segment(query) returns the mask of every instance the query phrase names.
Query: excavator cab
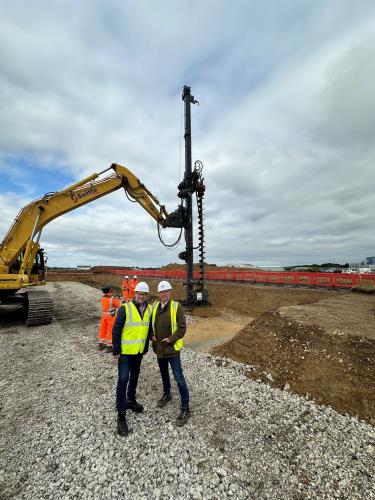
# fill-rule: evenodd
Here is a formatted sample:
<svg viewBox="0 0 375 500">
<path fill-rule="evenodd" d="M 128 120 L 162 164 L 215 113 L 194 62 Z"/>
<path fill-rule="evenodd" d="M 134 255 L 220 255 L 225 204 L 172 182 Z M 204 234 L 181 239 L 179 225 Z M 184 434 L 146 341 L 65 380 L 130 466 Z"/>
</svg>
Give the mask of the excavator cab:
<svg viewBox="0 0 375 500">
<path fill-rule="evenodd" d="M 37 276 L 37 281 L 45 281 L 46 277 L 46 270 L 45 261 L 44 248 L 43 250 L 42 248 L 37 251 L 34 264 L 31 271 L 31 276 L 35 275 L 36 278 Z"/>
</svg>

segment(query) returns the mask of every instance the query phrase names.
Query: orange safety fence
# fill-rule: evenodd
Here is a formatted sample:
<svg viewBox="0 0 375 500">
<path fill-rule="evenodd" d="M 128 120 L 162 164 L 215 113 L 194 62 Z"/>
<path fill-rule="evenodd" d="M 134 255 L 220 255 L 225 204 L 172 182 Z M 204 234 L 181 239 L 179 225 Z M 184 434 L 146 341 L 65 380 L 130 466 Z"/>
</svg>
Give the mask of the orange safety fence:
<svg viewBox="0 0 375 500">
<path fill-rule="evenodd" d="M 348 289 L 361 284 L 375 286 L 375 274 L 357 274 L 335 273 L 311 272 L 285 272 L 263 271 L 224 271 L 205 271 L 205 279 L 209 281 L 234 281 L 267 284 L 320 287 Z M 101 268 L 101 272 L 106 272 L 114 274 L 129 275 L 136 273 L 138 277 L 166 279 L 186 279 L 186 272 L 179 270 L 145 270 Z M 200 278 L 199 270 L 193 273 L 194 280 Z"/>
</svg>

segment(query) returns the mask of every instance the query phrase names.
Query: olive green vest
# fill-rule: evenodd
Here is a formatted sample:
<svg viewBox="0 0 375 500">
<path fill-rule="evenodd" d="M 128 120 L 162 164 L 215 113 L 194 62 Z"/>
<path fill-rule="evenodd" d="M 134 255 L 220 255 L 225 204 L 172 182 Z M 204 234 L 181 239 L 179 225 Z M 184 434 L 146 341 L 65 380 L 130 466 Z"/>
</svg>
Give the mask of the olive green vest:
<svg viewBox="0 0 375 500">
<path fill-rule="evenodd" d="M 170 300 L 170 306 L 171 328 L 171 334 L 174 334 L 177 330 L 178 327 L 177 322 L 177 313 L 179 302 Z M 155 324 L 156 312 L 159 305 L 160 301 L 156 301 L 153 305 L 152 316 L 152 324 L 153 330 L 155 333 Z M 183 346 L 183 339 L 179 339 L 172 345 L 176 351 L 180 351 Z"/>
<path fill-rule="evenodd" d="M 124 326 L 122 330 L 121 339 L 121 354 L 134 354 L 143 353 L 148 334 L 152 311 L 149 305 L 145 308 L 143 319 L 142 319 L 138 310 L 133 302 L 127 302 L 121 306 L 125 308 L 126 314 L 126 318 Z"/>
</svg>

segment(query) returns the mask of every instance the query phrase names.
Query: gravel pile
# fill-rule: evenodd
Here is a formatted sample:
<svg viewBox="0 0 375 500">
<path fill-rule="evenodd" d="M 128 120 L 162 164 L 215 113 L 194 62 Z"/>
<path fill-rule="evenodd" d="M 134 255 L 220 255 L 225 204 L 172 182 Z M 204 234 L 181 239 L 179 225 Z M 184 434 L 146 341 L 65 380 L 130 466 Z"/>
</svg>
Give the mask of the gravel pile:
<svg viewBox="0 0 375 500">
<path fill-rule="evenodd" d="M 186 321 L 187 325 L 191 324 L 195 324 L 196 323 L 196 319 L 190 314 L 186 313 Z"/>
<path fill-rule="evenodd" d="M 156 360 L 152 351 L 144 358 L 138 390 L 138 401 L 145 405 L 145 412 L 139 416 L 129 411 L 128 422 L 133 431 L 126 439 L 116 434 L 114 399 L 116 369 L 111 355 L 95 350 L 98 316 L 98 291 L 77 283 L 49 284 L 61 306 L 52 325 L 29 329 L 17 324 L 3 331 L 0 358 L 1 373 L 0 452 L 0 498 L 55 499 L 63 498 L 200 499 L 244 498 L 266 499 L 365 499 L 375 499 L 375 429 L 351 417 L 340 415 L 328 407 L 320 407 L 307 400 L 250 380 L 245 375 L 248 366 L 183 349 L 183 364 L 191 395 L 192 417 L 185 428 L 176 428 L 174 421 L 179 412 L 179 398 L 175 385 L 172 402 L 163 409 L 157 409 L 156 403 L 162 392 Z"/>
</svg>

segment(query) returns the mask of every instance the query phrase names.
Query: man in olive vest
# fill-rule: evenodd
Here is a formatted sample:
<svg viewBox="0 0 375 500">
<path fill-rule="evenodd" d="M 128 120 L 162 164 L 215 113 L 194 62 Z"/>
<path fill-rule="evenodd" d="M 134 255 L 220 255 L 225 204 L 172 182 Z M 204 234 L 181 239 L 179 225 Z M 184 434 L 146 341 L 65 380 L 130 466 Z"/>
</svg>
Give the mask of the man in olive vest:
<svg viewBox="0 0 375 500">
<path fill-rule="evenodd" d="M 136 401 L 136 391 L 141 364 L 143 356 L 148 350 L 148 337 L 152 311 L 147 302 L 149 287 L 145 282 L 139 282 L 135 289 L 135 297 L 133 301 L 123 303 L 118 312 L 112 333 L 113 339 L 113 355 L 118 364 L 118 378 L 116 396 L 116 404 L 118 413 L 117 426 L 119 435 L 125 436 L 130 432 L 126 420 L 126 410 L 129 409 L 137 413 L 143 412 L 143 406 Z"/>
<path fill-rule="evenodd" d="M 175 380 L 178 386 L 181 400 L 181 412 L 177 418 L 176 423 L 179 427 L 186 424 L 190 416 L 189 405 L 189 392 L 183 372 L 181 364 L 180 354 L 183 344 L 183 340 L 186 330 L 186 320 L 183 308 L 178 302 L 171 300 L 172 288 L 171 284 L 166 281 L 161 281 L 158 286 L 158 291 L 161 298 L 153 306 L 151 329 L 151 337 L 153 348 L 157 356 L 160 371 L 163 385 L 164 393 L 162 397 L 158 402 L 158 407 L 163 408 L 171 399 L 171 386 L 169 372 L 169 365 L 171 366 L 172 372 Z"/>
</svg>

